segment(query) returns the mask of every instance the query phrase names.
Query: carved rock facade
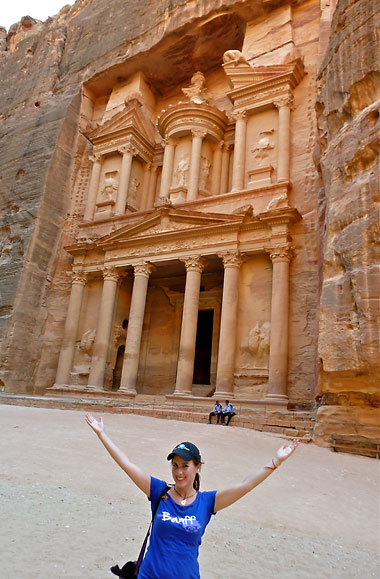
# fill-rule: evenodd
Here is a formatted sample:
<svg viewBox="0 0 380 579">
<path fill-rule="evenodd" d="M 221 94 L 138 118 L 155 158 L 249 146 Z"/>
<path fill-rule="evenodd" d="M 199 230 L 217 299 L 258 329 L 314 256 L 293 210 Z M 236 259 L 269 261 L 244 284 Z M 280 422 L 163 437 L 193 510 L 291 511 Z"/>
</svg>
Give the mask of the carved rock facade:
<svg viewBox="0 0 380 579">
<path fill-rule="evenodd" d="M 25 23 L 0 55 L 1 76 L 17 78 L 0 96 L 8 138 L 0 159 L 3 166 L 2 284 L 5 289 L 1 312 L 2 358 L 0 372 L 3 388 L 12 392 L 84 391 L 106 392 L 127 397 L 143 394 L 165 394 L 175 398 L 196 395 L 234 398 L 249 405 L 313 409 L 318 387 L 318 293 L 320 282 L 318 216 L 322 181 L 312 158 L 317 140 L 315 110 L 317 72 L 328 41 L 332 6 L 316 0 L 305 2 L 211 2 L 155 2 L 140 2 L 137 9 L 125 15 L 125 1 L 113 0 L 106 15 L 100 0 L 64 8 L 57 17 L 45 23 Z M 334 210 L 333 177 L 324 156 L 331 136 L 328 129 L 320 139 L 326 210 Z M 370 137 L 362 161 L 341 166 L 344 179 L 368 161 L 364 171 L 370 170 L 377 149 Z M 332 317 L 323 305 L 319 349 L 333 352 L 326 341 Z M 320 78 L 318 113 L 320 128 L 327 117 L 323 111 L 325 62 Z M 23 85 L 19 73 L 26 65 L 31 74 Z M 330 241 L 327 233 L 324 256 L 327 264 Z M 326 304 L 326 269 L 321 302 Z M 341 238 L 341 255 L 348 250 Z M 368 270 L 374 256 L 368 254 Z M 352 320 L 352 330 L 361 332 Z"/>
</svg>

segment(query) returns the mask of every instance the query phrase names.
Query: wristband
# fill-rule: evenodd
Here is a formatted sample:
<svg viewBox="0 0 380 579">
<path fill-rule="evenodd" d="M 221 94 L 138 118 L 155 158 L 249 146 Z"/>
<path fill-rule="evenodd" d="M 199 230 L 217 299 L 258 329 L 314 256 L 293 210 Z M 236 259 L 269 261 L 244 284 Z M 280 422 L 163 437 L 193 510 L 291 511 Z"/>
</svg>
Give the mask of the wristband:
<svg viewBox="0 0 380 579">
<path fill-rule="evenodd" d="M 267 466 L 263 467 L 269 469 L 273 471 L 277 469 L 278 468 L 275 463 L 273 458 L 272 461 L 272 465 L 274 466 Z"/>
</svg>

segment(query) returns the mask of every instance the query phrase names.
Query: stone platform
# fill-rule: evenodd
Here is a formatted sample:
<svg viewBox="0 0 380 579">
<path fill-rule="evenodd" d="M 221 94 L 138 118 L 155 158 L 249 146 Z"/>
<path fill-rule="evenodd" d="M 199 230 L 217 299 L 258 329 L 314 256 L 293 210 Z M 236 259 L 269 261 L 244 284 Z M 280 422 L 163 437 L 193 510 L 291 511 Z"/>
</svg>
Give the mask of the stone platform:
<svg viewBox="0 0 380 579">
<path fill-rule="evenodd" d="M 39 396 L 35 395 L 0 393 L 0 404 L 78 410 L 96 412 L 129 413 L 165 419 L 189 422 L 206 423 L 214 401 L 210 398 L 194 397 L 152 396 L 144 395 L 124 396 L 115 392 L 88 392 L 73 389 L 62 391 L 55 390 L 48 394 Z M 239 400 L 231 400 L 235 406 L 237 415 L 232 418 L 229 426 L 254 429 L 259 431 L 275 433 L 289 437 L 296 437 L 306 442 L 311 441 L 315 420 L 315 412 L 289 411 L 282 404 L 267 403 L 263 401 Z"/>
</svg>

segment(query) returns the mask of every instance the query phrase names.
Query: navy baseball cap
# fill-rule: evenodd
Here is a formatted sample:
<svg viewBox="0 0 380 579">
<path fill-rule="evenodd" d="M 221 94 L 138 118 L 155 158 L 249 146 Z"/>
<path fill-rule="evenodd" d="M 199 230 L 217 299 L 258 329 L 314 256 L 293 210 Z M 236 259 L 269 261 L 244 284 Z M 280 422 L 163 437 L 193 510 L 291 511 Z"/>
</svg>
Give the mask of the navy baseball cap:
<svg viewBox="0 0 380 579">
<path fill-rule="evenodd" d="M 189 442 L 182 442 L 175 447 L 171 453 L 167 456 L 167 460 L 172 460 L 175 455 L 179 456 L 186 461 L 195 460 L 201 462 L 201 456 L 198 448 L 193 444 Z"/>
</svg>

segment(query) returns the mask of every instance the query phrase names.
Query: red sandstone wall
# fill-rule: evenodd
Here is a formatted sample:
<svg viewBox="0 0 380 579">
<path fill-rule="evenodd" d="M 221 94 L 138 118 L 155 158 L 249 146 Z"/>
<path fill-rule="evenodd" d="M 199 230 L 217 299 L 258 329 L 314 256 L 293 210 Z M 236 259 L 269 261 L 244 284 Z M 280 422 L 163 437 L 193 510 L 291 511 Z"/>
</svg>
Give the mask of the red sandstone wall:
<svg viewBox="0 0 380 579">
<path fill-rule="evenodd" d="M 321 219 L 323 239 L 323 263 L 319 342 L 321 405 L 314 439 L 319 443 L 328 444 L 332 433 L 368 437 L 379 436 L 380 397 L 379 390 L 379 350 L 380 274 L 379 256 L 380 130 L 379 114 L 380 102 L 380 50 L 378 36 L 380 21 L 380 3 L 376 0 L 340 0 L 334 16 L 329 48 L 319 74 L 317 102 L 320 154 L 319 162 L 324 182 L 324 190 L 321 200 Z"/>
</svg>

